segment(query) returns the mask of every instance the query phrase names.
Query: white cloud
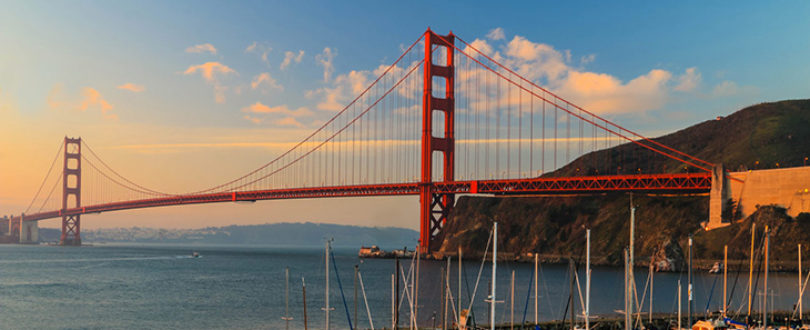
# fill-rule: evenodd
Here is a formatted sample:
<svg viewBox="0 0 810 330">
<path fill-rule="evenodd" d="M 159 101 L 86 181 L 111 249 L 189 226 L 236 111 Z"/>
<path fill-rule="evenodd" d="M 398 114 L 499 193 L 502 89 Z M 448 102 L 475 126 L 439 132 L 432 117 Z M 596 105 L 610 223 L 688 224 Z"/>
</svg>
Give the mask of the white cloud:
<svg viewBox="0 0 810 330">
<path fill-rule="evenodd" d="M 649 68 L 634 76 L 623 78 L 607 73 L 590 71 L 585 67 L 596 59 L 597 54 L 576 55 L 569 50 L 556 49 L 550 45 L 531 41 L 521 35 L 502 40 L 496 28 L 484 39 L 475 39 L 464 51 L 474 57 L 479 58 L 473 47 L 531 81 L 589 111 L 601 114 L 616 114 L 639 113 L 663 108 L 675 97 L 674 92 L 697 93 L 702 83 L 702 76 L 697 67 L 691 67 L 680 73 L 654 68 Z M 324 52 L 316 57 L 325 70 L 324 81 L 330 83 L 325 87 L 307 92 L 307 97 L 318 99 L 316 109 L 332 111 L 341 110 L 376 77 L 387 67 L 381 66 L 373 70 L 356 70 L 332 76 L 331 49 L 327 48 Z M 486 75 L 483 68 L 468 70 L 459 70 L 455 81 L 461 85 Z M 530 98 L 513 90 L 500 94 L 501 102 L 513 105 L 523 102 L 528 106 Z M 492 93 L 478 93 L 466 97 L 475 109 L 483 109 L 484 105 L 476 104 L 487 98 L 492 99 L 497 97 L 497 88 L 485 88 Z M 715 88 L 714 94 L 734 94 L 738 89 L 731 81 Z M 498 79 L 492 79 L 478 83 L 495 84 Z M 461 88 L 457 93 L 465 92 Z"/>
<path fill-rule="evenodd" d="M 251 45 L 247 46 L 245 50 L 245 53 L 248 53 L 254 51 L 258 45 L 258 42 L 254 41 Z"/>
<path fill-rule="evenodd" d="M 206 44 L 200 44 L 189 47 L 185 50 L 188 53 L 200 53 L 207 52 L 212 54 L 214 55 L 218 54 L 216 49 L 213 45 L 209 43 L 204 43 Z"/>
<path fill-rule="evenodd" d="M 246 113 L 243 118 L 255 124 L 260 124 L 269 119 L 272 119 L 272 123 L 277 126 L 285 126 L 301 128 L 306 126 L 297 119 L 300 118 L 309 118 L 313 116 L 313 114 L 307 107 L 300 107 L 296 109 L 291 109 L 286 105 L 272 106 L 268 106 L 259 102 L 257 102 L 249 106 L 242 108 L 242 112 Z"/>
<path fill-rule="evenodd" d="M 476 57 L 477 53 L 472 48 L 476 49 L 486 55 L 491 56 L 493 55 L 493 49 L 491 45 L 484 40 L 479 39 L 475 39 L 474 41 L 470 43 L 470 46 L 466 47 L 464 51 L 468 54 L 472 56 Z"/>
<path fill-rule="evenodd" d="M 289 109 L 287 105 L 282 105 L 270 107 L 260 102 L 256 102 L 256 103 L 242 109 L 243 112 L 257 114 L 281 114 L 286 116 L 301 117 L 307 117 L 312 116 L 312 112 L 308 108 L 304 107 L 300 107 L 296 109 Z"/>
<path fill-rule="evenodd" d="M 143 92 L 145 89 L 143 85 L 140 85 L 132 83 L 125 83 L 125 84 L 117 86 L 118 89 L 126 90 L 132 92 L 136 93 Z"/>
<path fill-rule="evenodd" d="M 668 93 L 666 85 L 672 76 L 668 71 L 653 69 L 646 74 L 635 78 L 626 83 L 611 75 L 589 72 L 569 71 L 561 86 L 554 90 L 561 95 L 587 110 L 598 113 L 624 113 L 645 111 L 662 107 L 667 101 Z"/>
<path fill-rule="evenodd" d="M 263 84 L 268 86 L 269 88 L 283 90 L 283 88 L 275 79 L 271 77 L 269 73 L 265 72 L 260 74 L 255 77 L 251 83 L 251 87 L 255 90 Z"/>
<path fill-rule="evenodd" d="M 220 75 L 235 74 L 236 71 L 227 66 L 222 64 L 218 62 L 208 62 L 203 64 L 190 66 L 183 74 L 188 75 L 193 74 L 199 71 L 206 80 L 210 82 L 215 82 L 215 74 Z"/>
<path fill-rule="evenodd" d="M 263 122 L 265 120 L 262 118 L 255 117 L 248 115 L 244 115 L 243 118 L 255 124 L 259 124 Z"/>
<path fill-rule="evenodd" d="M 251 45 L 247 46 L 244 53 L 257 53 L 261 59 L 266 65 L 270 65 L 268 58 L 268 54 L 273 50 L 268 44 L 261 43 L 254 41 Z"/>
<path fill-rule="evenodd" d="M 289 51 L 285 52 L 285 57 L 280 66 L 280 70 L 284 70 L 292 64 L 293 62 L 297 64 L 301 62 L 305 53 L 304 52 L 303 50 L 299 50 L 297 54 L 291 51 Z"/>
<path fill-rule="evenodd" d="M 521 36 L 516 36 L 509 40 L 494 42 L 476 39 L 470 45 L 526 78 L 589 111 L 602 114 L 610 113 L 614 114 L 649 111 L 662 108 L 671 100 L 673 92 L 694 92 L 701 87 L 701 72 L 695 67 L 688 68 L 682 74 L 675 74 L 666 70 L 652 68 L 643 74 L 624 80 L 610 74 L 590 71 L 583 67 L 595 60 L 597 54 L 590 54 L 580 57 L 577 64 L 572 63 L 573 54 L 568 50 L 558 50 L 550 45 L 534 42 Z M 714 95 L 734 93 L 736 87 L 732 82 L 715 87 Z M 500 95 L 507 104 L 517 104 L 519 100 L 518 93 L 510 93 L 514 95 Z M 473 71 L 458 76 L 456 80 L 461 83 L 476 76 Z M 481 102 L 488 96 L 491 100 L 495 95 L 482 95 L 473 96 L 475 102 Z M 480 57 L 468 46 L 465 52 L 475 57 Z M 522 102 L 527 102 L 525 95 Z"/>
<path fill-rule="evenodd" d="M 220 77 L 238 73 L 229 67 L 218 62 L 208 62 L 203 64 L 190 66 L 183 74 L 190 75 L 199 72 L 203 78 L 214 86 L 214 91 L 215 101 L 218 103 L 225 103 L 225 93 L 229 87 L 222 85 L 219 79 Z"/>
<path fill-rule="evenodd" d="M 541 43 L 535 43 L 520 36 L 515 36 L 504 48 L 506 59 L 504 64 L 513 67 L 523 76 L 531 80 L 536 80 L 542 78 L 546 78 L 552 80 L 558 79 L 570 69 L 565 60 L 571 55 L 565 55 L 549 45 Z"/>
<path fill-rule="evenodd" d="M 321 101 L 317 104 L 317 108 L 321 110 L 332 111 L 340 111 L 355 97 L 368 87 L 369 82 L 368 77 L 371 73 L 367 71 L 350 71 L 349 73 L 339 75 L 335 78 L 330 87 L 326 87 L 313 91 L 308 92 L 307 96 L 311 98 L 317 96 L 321 96 Z"/>
<path fill-rule="evenodd" d="M 105 99 L 103 97 L 100 92 L 93 88 L 85 87 L 82 91 L 83 98 L 79 107 L 80 111 L 85 111 L 92 107 L 98 106 L 102 113 L 106 115 L 108 111 L 112 110 L 114 107 Z"/>
<path fill-rule="evenodd" d="M 61 84 L 56 84 L 51 90 L 48 95 L 47 102 L 50 108 L 56 110 L 68 110 L 85 112 L 89 110 L 93 110 L 98 109 L 105 119 L 117 120 L 118 116 L 112 112 L 114 106 L 106 99 L 102 95 L 99 91 L 91 87 L 84 87 L 78 97 L 72 97 L 63 92 L 63 88 Z"/>
<path fill-rule="evenodd" d="M 677 78 L 677 84 L 674 88 L 675 91 L 687 92 L 696 89 L 700 83 L 702 78 L 701 74 L 695 66 L 690 68 L 686 69 L 685 73 Z"/>
<path fill-rule="evenodd" d="M 293 127 L 302 128 L 305 126 L 295 118 L 293 117 L 285 117 L 274 121 L 274 125 L 275 124 L 279 126 L 286 126 Z"/>
<path fill-rule="evenodd" d="M 331 76 L 334 71 L 333 60 L 337 53 L 330 48 L 331 47 L 326 47 L 321 54 L 316 55 L 316 60 L 323 68 L 323 82 L 329 82 Z"/>
<path fill-rule="evenodd" d="M 505 36 L 504 32 L 502 28 L 498 27 L 498 28 L 493 29 L 487 34 L 487 38 L 491 40 L 501 40 L 505 38 Z"/>
</svg>

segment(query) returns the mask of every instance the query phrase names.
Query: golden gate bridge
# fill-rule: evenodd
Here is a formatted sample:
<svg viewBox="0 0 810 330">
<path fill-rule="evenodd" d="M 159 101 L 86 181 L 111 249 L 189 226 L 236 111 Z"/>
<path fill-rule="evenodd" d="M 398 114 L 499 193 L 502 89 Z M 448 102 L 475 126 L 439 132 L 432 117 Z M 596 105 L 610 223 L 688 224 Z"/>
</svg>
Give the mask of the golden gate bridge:
<svg viewBox="0 0 810 330">
<path fill-rule="evenodd" d="M 418 195 L 420 214 L 420 250 L 424 252 L 435 250 L 458 194 L 510 195 L 519 194 L 601 193 L 611 191 L 679 193 L 707 192 L 711 188 L 713 164 L 679 151 L 620 126 L 553 93 L 479 49 L 452 33 L 441 36 L 428 29 L 350 102 L 326 122 L 288 150 L 250 172 L 218 185 L 197 191 L 178 193 L 163 192 L 139 185 L 114 170 L 81 138 L 65 138 L 36 194 L 24 213 L 8 217 L 9 233 L 24 241 L 26 236 L 25 224 L 55 218 L 62 218 L 61 245 L 81 245 L 81 215 L 131 209 L 207 203 L 309 198 Z M 626 145 L 621 154 L 595 157 L 597 151 L 619 146 Z M 562 166 L 578 159 L 575 170 L 563 170 Z"/>
</svg>

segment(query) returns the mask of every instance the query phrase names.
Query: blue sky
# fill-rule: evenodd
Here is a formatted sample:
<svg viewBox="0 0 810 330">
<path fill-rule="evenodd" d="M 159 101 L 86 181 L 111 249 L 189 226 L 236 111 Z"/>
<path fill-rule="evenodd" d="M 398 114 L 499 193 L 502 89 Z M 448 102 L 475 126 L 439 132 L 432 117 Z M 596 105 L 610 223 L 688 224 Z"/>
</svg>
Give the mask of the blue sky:
<svg viewBox="0 0 810 330">
<path fill-rule="evenodd" d="M 713 2 L 683 1 L 666 3 L 639 1 L 616 3 L 602 2 L 546 1 L 498 3 L 478 1 L 451 2 L 391 1 L 255 1 L 233 2 L 211 1 L 2 1 L 0 13 L 0 118 L 6 127 L 0 137 L 0 214 L 17 210 L 32 196 L 62 135 L 82 135 L 136 181 L 177 191 L 220 182 L 247 171 L 273 157 L 275 151 L 200 149 L 149 153 L 121 149 L 116 146 L 185 143 L 292 141 L 302 138 L 318 120 L 326 120 L 334 112 L 318 108 L 325 95 L 312 92 L 336 86 L 338 78 L 354 70 L 367 72 L 390 62 L 428 27 L 442 34 L 450 30 L 470 42 L 479 38 L 507 57 L 509 42 L 524 40 L 528 46 L 544 45 L 568 58 L 563 61 L 569 78 L 578 73 L 615 84 L 615 90 L 640 100 L 626 109 L 606 108 L 601 113 L 620 124 L 653 136 L 732 112 L 745 105 L 785 99 L 807 98 L 810 90 L 810 37 L 810 2 Z M 414 227 L 415 204 L 392 199 L 383 213 L 396 225 Z M 176 226 L 197 227 L 217 222 L 206 206 L 182 211 L 149 211 L 186 218 Z M 252 218 L 279 205 L 300 220 L 323 220 L 330 213 L 304 214 L 291 202 L 239 209 L 240 218 Z M 542 81 L 578 105 L 595 104 L 592 93 L 571 87 L 572 80 Z M 282 107 L 294 119 L 305 110 L 313 113 L 308 122 L 280 121 L 284 118 L 257 117 L 246 108 L 258 103 L 269 108 Z M 348 216 L 334 221 L 373 224 L 377 214 Z M 644 82 L 630 83 L 640 77 L 651 77 L 661 74 L 658 87 L 639 91 Z M 216 62 L 223 71 L 207 79 L 197 66 Z M 214 176 L 202 169 L 188 170 L 188 164 L 211 163 L 221 164 Z M 281 68 L 287 51 L 293 55 L 288 66 Z M 128 223 L 123 215 L 120 221 L 109 221 L 110 226 Z M 491 38 L 492 30 L 503 32 L 503 38 Z"/>
</svg>

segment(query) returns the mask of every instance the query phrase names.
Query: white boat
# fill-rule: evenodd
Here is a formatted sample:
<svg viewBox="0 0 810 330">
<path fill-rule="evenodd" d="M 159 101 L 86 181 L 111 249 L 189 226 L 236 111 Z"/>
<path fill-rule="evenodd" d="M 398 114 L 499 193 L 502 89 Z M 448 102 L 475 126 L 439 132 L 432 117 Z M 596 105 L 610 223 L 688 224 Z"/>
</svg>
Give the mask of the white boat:
<svg viewBox="0 0 810 330">
<path fill-rule="evenodd" d="M 708 321 L 700 320 L 695 323 L 692 327 L 692 330 L 724 330 L 728 329 L 728 325 L 724 321 L 720 320 L 712 320 Z"/>
<path fill-rule="evenodd" d="M 714 274 L 718 274 L 722 271 L 723 267 L 722 263 L 720 262 L 715 262 L 711 269 L 710 268 L 709 273 Z"/>
</svg>

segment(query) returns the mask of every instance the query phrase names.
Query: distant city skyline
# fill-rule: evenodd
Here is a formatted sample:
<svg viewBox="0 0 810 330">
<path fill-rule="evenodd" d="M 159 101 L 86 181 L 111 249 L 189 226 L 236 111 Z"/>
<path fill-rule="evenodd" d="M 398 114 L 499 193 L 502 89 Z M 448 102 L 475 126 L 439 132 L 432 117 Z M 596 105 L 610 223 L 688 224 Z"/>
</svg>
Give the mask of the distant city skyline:
<svg viewBox="0 0 810 330">
<path fill-rule="evenodd" d="M 810 2 L 769 3 L 743 2 L 728 5 L 690 1 L 663 4 L 642 2 L 624 3 L 542 2 L 495 4 L 488 2 L 441 3 L 423 2 L 196 2 L 4 1 L 0 17 L 0 215 L 22 212 L 36 191 L 63 136 L 81 136 L 115 169 L 139 184 L 162 191 L 177 192 L 194 191 L 238 177 L 272 159 L 330 117 L 375 78 L 374 70 L 389 63 L 429 27 L 441 35 L 451 31 L 546 87 L 586 109 L 652 137 L 731 113 L 751 103 L 806 98 L 810 89 L 810 43 L 804 34 L 810 30 Z M 299 200 L 161 208 L 83 216 L 83 228 L 130 227 L 200 228 L 210 226 L 295 221 L 418 228 L 417 197 L 376 197 L 364 199 Z M 61 222 L 50 219 L 39 225 L 56 228 Z"/>
</svg>

